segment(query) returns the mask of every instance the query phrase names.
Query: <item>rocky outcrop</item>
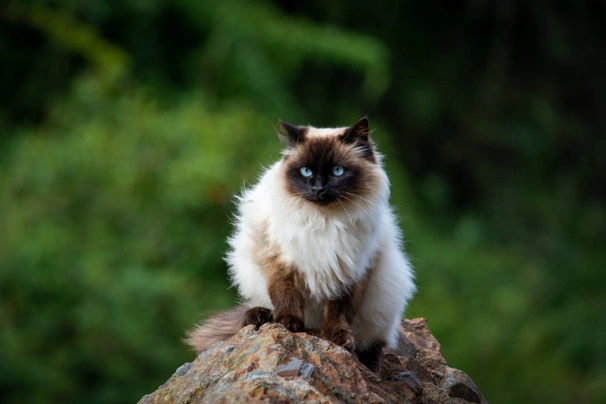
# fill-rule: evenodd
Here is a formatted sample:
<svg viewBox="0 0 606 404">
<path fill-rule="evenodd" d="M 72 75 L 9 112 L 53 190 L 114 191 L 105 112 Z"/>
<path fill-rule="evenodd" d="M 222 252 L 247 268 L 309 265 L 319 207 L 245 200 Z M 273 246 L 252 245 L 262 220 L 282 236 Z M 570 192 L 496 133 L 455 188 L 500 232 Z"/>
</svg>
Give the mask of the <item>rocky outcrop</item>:
<svg viewBox="0 0 606 404">
<path fill-rule="evenodd" d="M 291 333 L 279 324 L 266 324 L 257 330 L 252 326 L 245 327 L 229 340 L 212 346 L 198 356 L 194 362 L 182 365 L 168 381 L 154 392 L 141 398 L 139 404 L 166 403 L 346 403 L 487 403 L 471 379 L 464 372 L 449 367 L 440 352 L 440 345 L 430 332 L 425 319 L 403 320 L 399 343 L 396 349 L 386 353 L 380 375 L 376 375 L 359 362 L 355 356 L 343 348 L 306 333 Z"/>
</svg>

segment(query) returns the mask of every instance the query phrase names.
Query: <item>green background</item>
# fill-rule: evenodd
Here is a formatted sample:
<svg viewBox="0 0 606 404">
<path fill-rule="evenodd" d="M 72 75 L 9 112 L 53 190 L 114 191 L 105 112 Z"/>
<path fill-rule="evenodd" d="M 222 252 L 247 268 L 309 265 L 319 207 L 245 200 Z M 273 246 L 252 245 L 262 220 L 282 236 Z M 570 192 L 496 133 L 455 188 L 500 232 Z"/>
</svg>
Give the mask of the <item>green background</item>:
<svg viewBox="0 0 606 404">
<path fill-rule="evenodd" d="M 280 154 L 273 127 L 280 118 L 296 124 L 344 127 L 367 113 L 392 182 L 392 197 L 417 274 L 419 289 L 405 316 L 427 318 L 449 364 L 468 372 L 491 403 L 606 403 L 606 248 L 606 51 L 606 7 L 601 1 L 498 1 L 420 2 L 184 0 L 67 1 L 5 0 L 0 5 L 0 402 L 5 403 L 133 403 L 165 381 L 179 365 L 196 357 L 182 344 L 183 333 L 206 313 L 232 306 L 237 298 L 227 282 L 223 260 L 236 194 Z"/>
</svg>

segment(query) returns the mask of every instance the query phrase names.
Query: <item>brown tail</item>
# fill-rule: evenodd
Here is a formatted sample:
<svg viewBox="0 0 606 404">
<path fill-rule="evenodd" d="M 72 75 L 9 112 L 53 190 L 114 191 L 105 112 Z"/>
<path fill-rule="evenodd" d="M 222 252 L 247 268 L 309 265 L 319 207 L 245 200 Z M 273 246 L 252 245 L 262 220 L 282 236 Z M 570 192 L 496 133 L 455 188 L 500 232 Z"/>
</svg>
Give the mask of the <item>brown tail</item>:
<svg viewBox="0 0 606 404">
<path fill-rule="evenodd" d="M 241 327 L 246 311 L 250 308 L 247 304 L 242 304 L 231 309 L 213 314 L 212 316 L 199 324 L 193 329 L 189 331 L 185 342 L 193 348 L 198 353 L 202 352 L 214 343 L 227 340 L 238 332 Z"/>
</svg>

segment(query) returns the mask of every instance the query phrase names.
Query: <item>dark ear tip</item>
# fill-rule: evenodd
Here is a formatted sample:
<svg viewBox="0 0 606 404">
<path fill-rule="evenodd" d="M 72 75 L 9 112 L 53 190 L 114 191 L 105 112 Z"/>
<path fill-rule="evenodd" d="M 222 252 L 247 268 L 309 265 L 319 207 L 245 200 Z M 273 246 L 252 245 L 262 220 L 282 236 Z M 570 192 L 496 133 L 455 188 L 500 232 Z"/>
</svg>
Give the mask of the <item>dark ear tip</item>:
<svg viewBox="0 0 606 404">
<path fill-rule="evenodd" d="M 283 135 L 288 137 L 288 145 L 292 146 L 302 141 L 306 131 L 306 127 L 296 126 L 291 124 L 283 120 L 279 119 L 279 123 L 280 127 L 278 132 Z"/>
<path fill-rule="evenodd" d="M 285 134 L 293 131 L 297 131 L 299 128 L 296 126 L 280 119 L 279 120 L 280 129 L 281 128 L 284 130 Z"/>
<path fill-rule="evenodd" d="M 365 115 L 356 122 L 357 123 L 352 126 L 357 127 L 369 126 L 369 120 L 367 115 Z"/>
<path fill-rule="evenodd" d="M 358 121 L 353 127 L 355 131 L 361 132 L 365 134 L 368 134 L 369 128 L 369 121 L 367 115 L 366 115 L 361 118 Z"/>
</svg>

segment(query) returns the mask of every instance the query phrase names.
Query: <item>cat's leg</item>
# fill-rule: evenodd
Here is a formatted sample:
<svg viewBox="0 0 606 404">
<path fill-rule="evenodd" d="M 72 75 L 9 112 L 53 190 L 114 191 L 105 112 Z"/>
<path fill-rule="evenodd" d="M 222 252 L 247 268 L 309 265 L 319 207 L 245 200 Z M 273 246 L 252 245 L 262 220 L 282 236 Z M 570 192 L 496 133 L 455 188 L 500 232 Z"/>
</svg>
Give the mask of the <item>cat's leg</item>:
<svg viewBox="0 0 606 404">
<path fill-rule="evenodd" d="M 268 281 L 268 293 L 274 308 L 271 314 L 274 322 L 282 324 L 291 332 L 299 332 L 304 330 L 304 306 L 306 295 L 304 283 L 293 269 L 283 266 L 277 268 L 273 272 Z"/>
<path fill-rule="evenodd" d="M 260 307 L 253 307 L 247 310 L 244 315 L 241 322 L 241 328 L 251 324 L 258 328 L 263 324 L 271 322 L 272 320 L 271 310 L 267 308 L 258 306 Z"/>
<path fill-rule="evenodd" d="M 383 356 L 383 347 L 386 345 L 385 342 L 375 342 L 369 346 L 359 350 L 355 351 L 361 363 L 368 367 L 372 371 L 376 373 L 380 370 L 382 360 Z"/>
<path fill-rule="evenodd" d="M 325 302 L 325 314 L 324 323 L 321 332 L 323 338 L 342 346 L 351 352 L 355 349 L 355 343 L 352 331 L 352 321 L 356 311 L 354 295 L 356 291 L 352 290 L 336 299 Z"/>
</svg>

